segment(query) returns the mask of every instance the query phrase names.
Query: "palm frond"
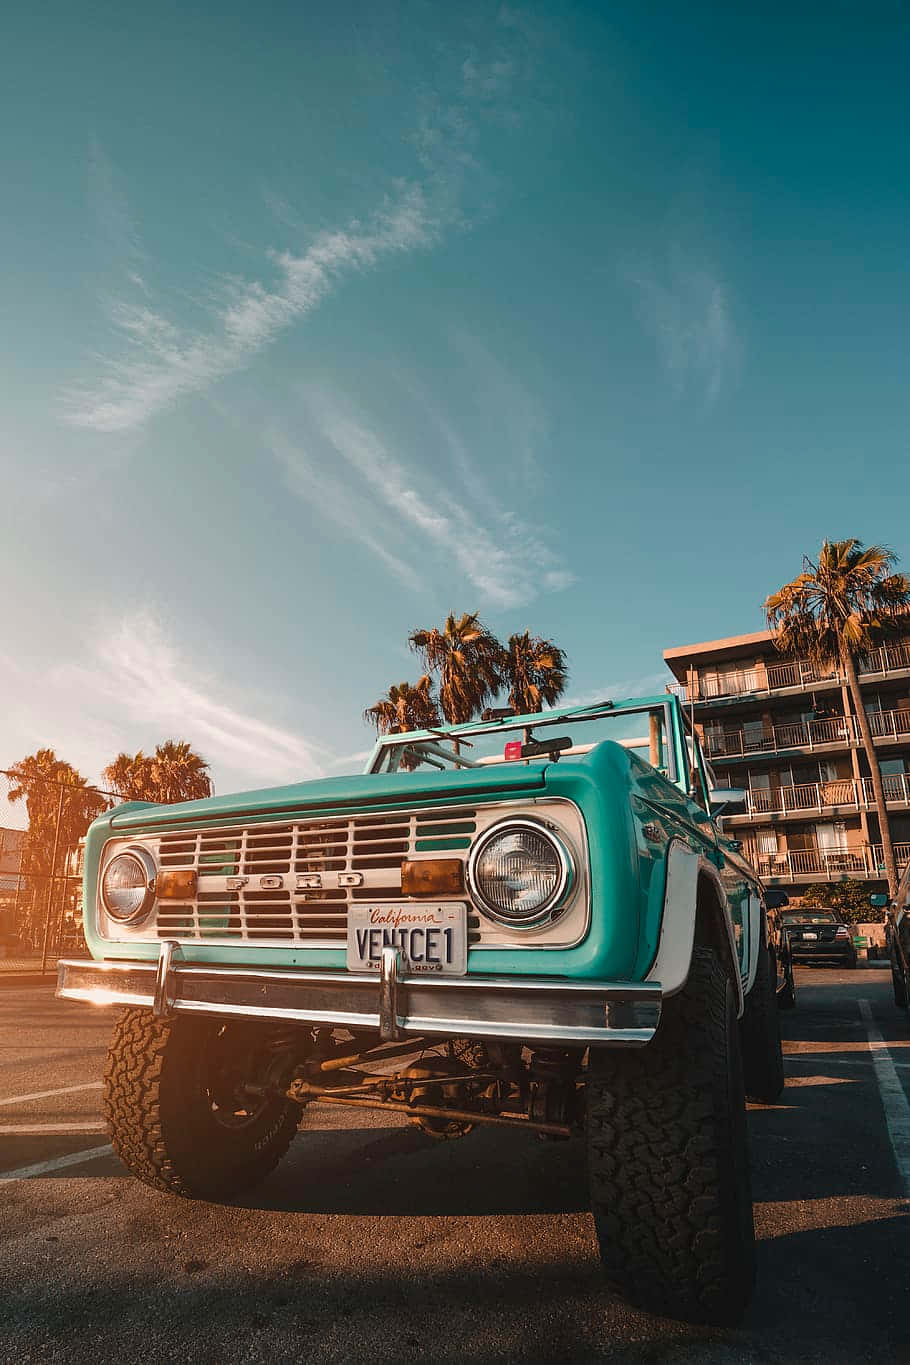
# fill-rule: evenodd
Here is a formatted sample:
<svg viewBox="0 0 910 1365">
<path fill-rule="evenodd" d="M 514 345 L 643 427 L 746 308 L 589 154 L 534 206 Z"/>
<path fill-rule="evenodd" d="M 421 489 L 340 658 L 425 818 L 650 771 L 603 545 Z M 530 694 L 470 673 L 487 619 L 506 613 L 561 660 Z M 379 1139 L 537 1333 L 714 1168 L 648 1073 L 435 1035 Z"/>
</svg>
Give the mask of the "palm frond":
<svg viewBox="0 0 910 1365">
<path fill-rule="evenodd" d="M 411 632 L 409 639 L 410 647 L 417 652 L 427 670 L 438 677 L 439 704 L 447 721 L 457 723 L 470 720 L 500 688 L 499 667 L 503 648 L 481 622 L 477 613 L 464 613 L 458 618 L 450 611 L 442 628 L 419 628 Z"/>
<path fill-rule="evenodd" d="M 887 547 L 876 545 L 865 547 L 857 538 L 823 542 L 816 566 L 806 559 L 810 566 L 767 598 L 764 605 L 768 626 L 781 653 L 807 656 L 812 664 L 829 667 L 841 660 L 846 650 L 855 658 L 863 656 L 897 624 L 895 618 L 904 616 L 910 604 L 910 582 L 905 576 L 894 572 L 895 556 Z"/>
</svg>

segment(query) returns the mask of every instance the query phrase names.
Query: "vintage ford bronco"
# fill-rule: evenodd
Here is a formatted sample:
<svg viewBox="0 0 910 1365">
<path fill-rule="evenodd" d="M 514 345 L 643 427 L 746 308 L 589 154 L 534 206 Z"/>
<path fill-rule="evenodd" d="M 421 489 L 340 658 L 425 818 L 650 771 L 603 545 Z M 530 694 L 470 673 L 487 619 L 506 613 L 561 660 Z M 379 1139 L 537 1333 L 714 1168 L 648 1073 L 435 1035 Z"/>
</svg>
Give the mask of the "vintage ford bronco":
<svg viewBox="0 0 910 1365">
<path fill-rule="evenodd" d="M 584 1133 L 591 1204 L 601 1257 L 610 1282 L 637 1304 L 694 1320 L 730 1323 L 740 1316 L 752 1293 L 754 1241 L 744 1095 L 773 1102 L 784 1086 L 776 993 L 781 969 L 760 883 L 711 811 L 722 800 L 678 698 L 667 695 L 517 717 L 495 713 L 468 725 L 390 735 L 378 742 L 364 774 L 167 806 L 130 802 L 98 818 L 88 833 L 85 863 L 85 932 L 92 959 L 59 963 L 60 996 L 126 1007 L 116 1025 L 106 1073 L 104 1102 L 115 1149 L 134 1175 L 163 1191 L 206 1198 L 233 1197 L 271 1170 L 292 1142 L 305 1104 L 326 1103 L 394 1109 L 435 1137 L 455 1138 L 489 1122 L 561 1139 Z"/>
</svg>

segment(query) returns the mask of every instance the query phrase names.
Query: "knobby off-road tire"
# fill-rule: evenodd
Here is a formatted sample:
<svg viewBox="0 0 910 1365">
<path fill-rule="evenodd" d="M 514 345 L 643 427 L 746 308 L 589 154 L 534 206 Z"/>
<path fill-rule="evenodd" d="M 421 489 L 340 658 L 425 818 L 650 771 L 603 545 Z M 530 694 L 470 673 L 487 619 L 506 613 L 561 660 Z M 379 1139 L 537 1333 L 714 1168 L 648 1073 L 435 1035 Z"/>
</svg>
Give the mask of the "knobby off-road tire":
<svg viewBox="0 0 910 1365">
<path fill-rule="evenodd" d="M 108 1056 L 104 1085 L 104 1109 L 117 1155 L 135 1176 L 157 1189 L 187 1197 L 230 1198 L 261 1180 L 283 1157 L 297 1129 L 301 1108 L 290 1101 L 267 1099 L 245 1116 L 219 1111 L 212 1098 L 216 1053 L 227 1037 L 219 1021 L 193 1017 L 158 1021 L 147 1010 L 127 1009 L 117 1023 Z"/>
<path fill-rule="evenodd" d="M 784 971 L 784 984 L 778 995 L 778 1008 L 782 1010 L 793 1009 L 796 1005 L 796 988 L 793 963 L 788 950 L 788 956 Z"/>
<path fill-rule="evenodd" d="M 773 1104 L 783 1092 L 785 1080 L 776 988 L 776 969 L 767 944 L 762 943 L 759 952 L 754 983 L 745 1001 L 744 1013 L 740 1024 L 745 1092 L 748 1097 L 760 1103 Z"/>
<path fill-rule="evenodd" d="M 628 1300 L 651 1311 L 692 1321 L 725 1324 L 738 1322 L 750 1298 L 754 1281 L 754 1233 L 742 1069 L 734 989 L 713 950 L 696 946 L 686 989 L 665 1003 L 657 1036 L 641 1051 L 591 1050 L 587 1091 L 587 1133 L 590 1194 L 601 1258 L 609 1281 Z"/>
</svg>

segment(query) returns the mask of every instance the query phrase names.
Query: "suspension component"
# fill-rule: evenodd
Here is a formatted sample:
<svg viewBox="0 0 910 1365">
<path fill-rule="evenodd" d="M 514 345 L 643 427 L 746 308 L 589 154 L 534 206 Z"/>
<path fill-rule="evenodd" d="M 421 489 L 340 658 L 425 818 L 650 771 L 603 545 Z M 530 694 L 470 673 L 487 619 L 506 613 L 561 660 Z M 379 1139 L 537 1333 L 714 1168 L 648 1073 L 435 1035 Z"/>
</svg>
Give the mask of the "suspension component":
<svg viewBox="0 0 910 1365">
<path fill-rule="evenodd" d="M 541 1049 L 533 1053 L 530 1065 L 530 1088 L 528 1102 L 529 1117 L 536 1123 L 564 1127 L 567 1135 L 571 1126 L 579 1122 L 581 1115 L 581 1092 L 578 1086 L 579 1058 L 575 1053 L 552 1049 Z"/>
<path fill-rule="evenodd" d="M 411 1117 L 424 1117 L 437 1121 L 448 1119 L 464 1122 L 471 1126 L 482 1123 L 522 1128 L 543 1133 L 551 1137 L 567 1138 L 571 1136 L 569 1125 L 541 1123 L 517 1113 L 503 1112 L 496 1114 L 426 1106 L 415 1106 L 389 1100 L 382 1101 L 372 1098 L 362 1098 L 354 1096 L 334 1095 L 328 1091 L 311 1096 L 312 1102 L 345 1105 L 353 1107 L 378 1109 L 404 1113 Z M 297 1097 L 289 1092 L 290 1099 Z"/>
</svg>

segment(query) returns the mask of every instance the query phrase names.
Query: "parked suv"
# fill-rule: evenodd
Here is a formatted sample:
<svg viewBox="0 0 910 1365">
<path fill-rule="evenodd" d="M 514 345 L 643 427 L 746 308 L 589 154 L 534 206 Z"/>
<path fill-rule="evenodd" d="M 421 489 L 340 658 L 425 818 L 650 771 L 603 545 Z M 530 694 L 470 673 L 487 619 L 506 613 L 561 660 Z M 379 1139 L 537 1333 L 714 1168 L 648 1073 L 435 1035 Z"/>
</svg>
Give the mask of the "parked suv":
<svg viewBox="0 0 910 1365">
<path fill-rule="evenodd" d="M 781 924 L 787 933 L 792 959 L 797 962 L 817 961 L 830 964 L 835 963 L 850 969 L 855 969 L 857 965 L 857 956 L 851 928 L 845 923 L 837 910 L 827 907 L 789 908 L 781 913 Z"/>
<path fill-rule="evenodd" d="M 718 792 L 676 696 L 664 695 L 387 736 L 378 743 L 363 774 L 167 806 L 131 802 L 101 816 L 88 832 L 85 862 L 85 933 L 93 960 L 59 963 L 60 996 L 122 1006 L 107 1064 L 104 1103 L 115 1149 L 133 1174 L 160 1190 L 193 1198 L 233 1197 L 268 1173 L 288 1149 L 306 1104 L 327 1103 L 392 1110 L 438 1138 L 463 1137 L 481 1124 L 556 1138 L 583 1135 L 596 1233 L 607 1277 L 632 1300 L 664 1313 L 710 1322 L 738 1321 L 753 1290 L 754 1240 L 744 1094 L 771 1103 L 784 1086 L 776 992 L 783 982 L 757 876 L 711 814 L 735 794 Z"/>
<path fill-rule="evenodd" d="M 910 1002 L 910 864 L 903 873 L 895 901 L 891 904 L 885 895 L 874 895 L 869 899 L 877 909 L 887 907 L 886 932 L 895 1003 L 902 1009 L 907 1009 Z"/>
</svg>

